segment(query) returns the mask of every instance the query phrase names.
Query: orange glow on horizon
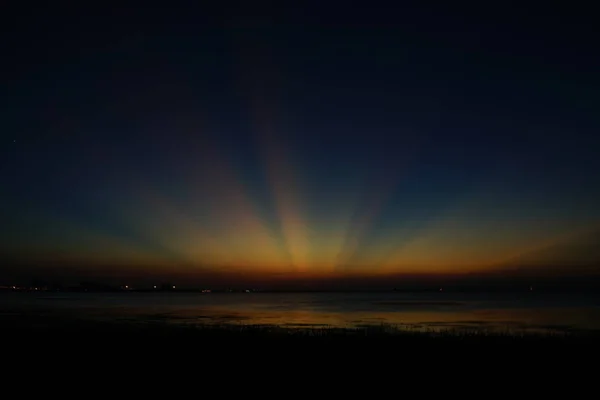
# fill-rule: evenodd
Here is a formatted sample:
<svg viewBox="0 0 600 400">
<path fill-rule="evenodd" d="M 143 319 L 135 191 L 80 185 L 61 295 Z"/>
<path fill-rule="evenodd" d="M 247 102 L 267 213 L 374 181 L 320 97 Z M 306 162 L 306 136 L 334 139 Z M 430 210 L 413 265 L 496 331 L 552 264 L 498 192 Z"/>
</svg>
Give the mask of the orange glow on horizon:
<svg viewBox="0 0 600 400">
<path fill-rule="evenodd" d="M 392 231 L 385 239 L 366 247 L 357 242 L 361 257 L 350 260 L 344 269 L 333 269 L 338 249 L 346 233 L 342 217 L 353 209 L 351 200 L 338 209 L 329 226 L 323 226 L 322 243 L 299 242 L 305 230 L 296 231 L 293 225 L 282 231 L 297 245 L 293 247 L 296 260 L 305 260 L 293 270 L 283 250 L 277 245 L 276 234 L 270 231 L 258 216 L 243 188 L 231 170 L 223 166 L 218 175 L 222 180 L 224 189 L 215 188 L 215 197 L 224 200 L 201 204 L 207 209 L 186 209 L 176 205 L 166 196 L 139 186 L 133 191 L 140 200 L 136 207 L 118 210 L 121 222 L 129 228 L 130 236 L 115 236 L 80 221 L 70 221 L 64 216 L 42 222 L 61 235 L 51 233 L 19 251 L 20 256 L 39 265 L 58 265 L 86 269 L 102 268 L 108 271 L 113 266 L 144 274 L 170 273 L 192 278 L 198 276 L 265 280 L 279 282 L 396 276 L 434 276 L 485 273 L 504 270 L 511 271 L 511 260 L 523 254 L 535 253 L 557 244 L 568 242 L 583 234 L 596 232 L 598 224 L 584 221 L 548 220 L 542 229 L 538 226 L 527 227 L 498 217 L 495 222 L 483 220 L 478 216 L 488 208 L 479 197 L 472 201 L 464 201 L 422 227 L 406 240 L 398 243 Z M 294 199 L 289 193 L 282 199 L 288 222 L 297 216 Z"/>
</svg>

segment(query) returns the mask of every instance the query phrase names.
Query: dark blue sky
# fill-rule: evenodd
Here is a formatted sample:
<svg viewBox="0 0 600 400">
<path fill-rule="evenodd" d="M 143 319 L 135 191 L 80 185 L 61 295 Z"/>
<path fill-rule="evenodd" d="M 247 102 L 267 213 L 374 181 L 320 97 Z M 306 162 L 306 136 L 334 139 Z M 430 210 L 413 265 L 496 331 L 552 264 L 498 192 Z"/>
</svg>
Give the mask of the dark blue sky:
<svg viewBox="0 0 600 400">
<path fill-rule="evenodd" d="M 3 47 L 4 73 L 0 170 L 3 205 L 0 249 L 7 268 L 27 274 L 55 273 L 66 268 L 73 274 L 192 277 L 240 275 L 296 279 L 356 275 L 423 274 L 501 271 L 516 265 L 534 268 L 537 273 L 595 268 L 600 258 L 594 249 L 600 218 L 599 62 L 590 12 L 546 8 L 462 9 L 440 6 L 351 10 L 347 6 L 269 10 L 145 9 L 48 9 L 13 15 Z"/>
</svg>

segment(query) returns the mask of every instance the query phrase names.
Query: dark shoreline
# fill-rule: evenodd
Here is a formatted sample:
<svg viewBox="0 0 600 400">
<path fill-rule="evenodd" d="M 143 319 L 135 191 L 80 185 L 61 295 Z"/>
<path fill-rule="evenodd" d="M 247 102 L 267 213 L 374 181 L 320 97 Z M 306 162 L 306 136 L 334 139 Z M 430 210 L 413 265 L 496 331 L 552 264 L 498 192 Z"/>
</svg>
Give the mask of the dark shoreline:
<svg viewBox="0 0 600 400">
<path fill-rule="evenodd" d="M 238 376 L 264 375 L 275 376 L 285 375 L 296 369 L 306 372 L 308 367 L 324 369 L 330 373 L 351 372 L 376 382 L 392 363 L 395 370 L 405 368 L 411 371 L 425 371 L 430 378 L 433 371 L 443 371 L 444 377 L 455 372 L 465 374 L 465 369 L 487 374 L 506 365 L 524 369 L 526 375 L 534 368 L 555 369 L 557 361 L 571 369 L 581 365 L 581 360 L 595 361 L 600 341 L 600 331 L 576 331 L 565 333 L 530 333 L 444 330 L 436 332 L 402 330 L 390 325 L 380 325 L 358 328 L 302 327 L 232 324 L 181 324 L 155 321 L 91 320 L 66 315 L 4 314 L 0 316 L 0 324 L 5 356 L 10 357 L 12 367 L 49 366 L 48 373 L 62 373 L 65 362 L 80 373 L 121 369 L 124 377 L 139 370 L 156 369 L 168 375 L 187 366 L 195 371 L 226 371 Z"/>
</svg>

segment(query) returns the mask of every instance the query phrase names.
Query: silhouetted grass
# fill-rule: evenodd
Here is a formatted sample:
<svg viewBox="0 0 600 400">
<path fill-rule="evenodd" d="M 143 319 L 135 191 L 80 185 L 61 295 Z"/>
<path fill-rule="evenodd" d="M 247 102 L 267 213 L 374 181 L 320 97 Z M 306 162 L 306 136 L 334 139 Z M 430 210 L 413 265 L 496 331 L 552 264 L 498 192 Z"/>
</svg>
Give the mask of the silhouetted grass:
<svg viewBox="0 0 600 400">
<path fill-rule="evenodd" d="M 301 372 L 292 373 L 295 369 L 304 372 L 320 368 L 322 376 L 341 371 L 349 371 L 373 382 L 379 381 L 383 370 L 402 368 L 418 371 L 443 370 L 445 375 L 454 371 L 464 371 L 462 364 L 467 363 L 469 369 L 477 371 L 492 371 L 506 364 L 526 371 L 538 368 L 550 368 L 560 360 L 560 365 L 573 367 L 585 360 L 593 359 L 599 336 L 592 332 L 546 333 L 529 333 L 447 329 L 438 331 L 409 329 L 403 326 L 379 325 L 352 328 L 234 324 L 186 324 L 152 320 L 124 321 L 112 320 L 100 321 L 64 316 L 20 315 L 0 315 L 0 334 L 3 346 L 3 355 L 14 369 L 20 363 L 24 369 L 41 364 L 49 367 L 48 373 L 58 373 L 64 363 L 75 369 L 80 366 L 108 372 L 120 367 L 122 377 L 143 369 L 160 369 L 170 373 L 176 369 L 191 368 L 197 370 L 215 369 L 229 376 L 233 367 L 239 376 L 276 376 L 282 375 L 297 376 Z"/>
<path fill-rule="evenodd" d="M 143 386 L 153 388 L 169 375 L 179 382 L 187 373 L 194 376 L 186 378 L 195 384 L 198 378 L 203 386 L 217 385 L 227 391 L 252 387 L 240 383 L 242 378 L 255 383 L 268 379 L 293 381 L 290 387 L 294 394 L 297 386 L 322 386 L 334 376 L 341 377 L 350 394 L 355 394 L 354 386 L 358 381 L 376 387 L 384 379 L 394 383 L 399 378 L 409 382 L 408 373 L 431 379 L 432 385 L 440 385 L 431 377 L 466 379 L 486 375 L 504 384 L 518 377 L 531 377 L 531 372 L 565 370 L 571 371 L 596 359 L 594 355 L 599 336 L 593 332 L 569 332 L 565 333 L 446 329 L 440 330 L 424 330 L 384 324 L 345 328 L 322 326 L 277 326 L 273 325 L 180 323 L 162 319 L 93 320 L 89 316 L 73 315 L 51 311 L 46 312 L 26 312 L 0 313 L 0 330 L 5 368 L 25 375 L 38 370 L 44 377 L 53 376 L 53 382 L 81 375 L 101 380 L 86 393 L 93 394 L 97 387 L 113 382 L 115 375 L 127 380 L 137 375 L 145 377 L 158 371 L 159 377 L 144 382 Z M 31 384 L 35 390 L 40 384 L 36 381 Z M 207 370 L 215 376 L 207 378 Z M 72 371 L 65 375 L 65 367 Z M 503 378 L 509 372 L 511 378 Z M 321 387 L 313 389 L 317 393 Z"/>
</svg>

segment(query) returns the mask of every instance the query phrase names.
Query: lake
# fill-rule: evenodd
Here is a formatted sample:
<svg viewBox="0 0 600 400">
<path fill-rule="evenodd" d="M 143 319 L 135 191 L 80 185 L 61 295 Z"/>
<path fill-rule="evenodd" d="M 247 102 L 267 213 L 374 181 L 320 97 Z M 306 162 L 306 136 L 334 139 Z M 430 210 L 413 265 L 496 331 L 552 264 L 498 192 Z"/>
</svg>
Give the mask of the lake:
<svg viewBox="0 0 600 400">
<path fill-rule="evenodd" d="M 349 327 L 384 324 L 402 325 L 408 329 L 435 330 L 450 328 L 525 331 L 565 331 L 577 329 L 600 329 L 600 296 L 587 294 L 547 294 L 534 292 L 477 294 L 469 293 L 405 293 L 397 292 L 355 293 L 147 293 L 139 292 L 106 293 L 9 292 L 0 294 L 0 313 L 10 313 L 16 310 L 47 310 L 72 313 L 85 318 L 131 321 L 163 321 L 169 323 L 198 323 L 273 324 L 291 327 L 324 326 Z"/>
</svg>

